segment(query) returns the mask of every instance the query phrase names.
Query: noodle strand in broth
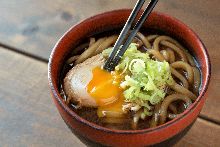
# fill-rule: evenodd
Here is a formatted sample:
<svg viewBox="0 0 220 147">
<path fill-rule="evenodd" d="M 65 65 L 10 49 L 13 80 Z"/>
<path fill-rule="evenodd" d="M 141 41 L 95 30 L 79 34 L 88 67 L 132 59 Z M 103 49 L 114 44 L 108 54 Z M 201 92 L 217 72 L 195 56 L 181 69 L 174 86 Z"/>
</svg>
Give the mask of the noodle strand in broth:
<svg viewBox="0 0 220 147">
<path fill-rule="evenodd" d="M 171 63 L 175 62 L 175 56 L 174 51 L 168 48 L 165 50 L 168 52 L 169 56 L 169 63 Z"/>
<path fill-rule="evenodd" d="M 180 100 L 184 101 L 186 104 L 186 108 L 188 108 L 192 103 L 191 99 L 186 96 L 187 95 L 177 94 L 174 94 L 167 96 L 162 103 L 159 111 L 160 117 L 160 124 L 164 124 L 166 120 L 167 116 L 167 110 L 170 104 L 175 101 Z"/>
<path fill-rule="evenodd" d="M 192 84 L 193 82 L 193 70 L 191 66 L 187 63 L 182 61 L 177 61 L 173 63 L 170 65 L 174 68 L 180 68 L 186 71 L 187 73 L 187 78 L 189 82 L 189 84 Z"/>
</svg>

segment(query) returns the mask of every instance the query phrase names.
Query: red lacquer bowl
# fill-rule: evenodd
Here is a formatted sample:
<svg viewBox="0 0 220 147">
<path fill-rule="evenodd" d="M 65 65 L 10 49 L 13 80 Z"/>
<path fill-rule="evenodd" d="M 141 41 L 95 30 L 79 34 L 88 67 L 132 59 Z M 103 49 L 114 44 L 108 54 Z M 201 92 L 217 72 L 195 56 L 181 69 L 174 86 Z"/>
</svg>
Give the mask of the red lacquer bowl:
<svg viewBox="0 0 220 147">
<path fill-rule="evenodd" d="M 187 47 L 191 53 L 195 56 L 199 63 L 202 75 L 202 85 L 199 97 L 196 100 L 190 107 L 190 108 L 183 113 L 177 118 L 157 127 L 140 130 L 115 130 L 106 128 L 87 121 L 78 115 L 66 105 L 59 93 L 58 86 L 59 88 L 59 79 L 63 64 L 71 50 L 79 44 L 84 39 L 97 34 L 115 30 L 120 30 L 124 25 L 131 11 L 132 10 L 117 10 L 97 15 L 93 17 L 89 18 L 70 28 L 56 44 L 51 54 L 48 67 L 49 69 L 48 75 L 50 88 L 53 99 L 64 121 L 74 133 L 76 135 L 85 143 L 91 145 L 123 146 L 134 146 L 159 145 L 172 144 L 184 135 L 192 125 L 196 119 L 202 108 L 206 99 L 205 94 L 209 83 L 211 70 L 209 57 L 205 47 L 197 35 L 187 26 L 178 20 L 174 18 L 164 14 L 156 12 L 153 12 L 143 26 L 142 29 L 155 30 L 162 32 L 175 38 Z"/>
</svg>

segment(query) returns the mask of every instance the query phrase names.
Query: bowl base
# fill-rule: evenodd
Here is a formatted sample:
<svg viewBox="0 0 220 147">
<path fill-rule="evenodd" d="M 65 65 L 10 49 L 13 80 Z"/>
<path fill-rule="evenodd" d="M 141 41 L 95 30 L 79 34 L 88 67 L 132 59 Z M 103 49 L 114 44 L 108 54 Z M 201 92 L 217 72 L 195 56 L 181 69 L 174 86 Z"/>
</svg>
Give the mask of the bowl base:
<svg viewBox="0 0 220 147">
<path fill-rule="evenodd" d="M 182 137 L 184 137 L 191 128 L 195 122 L 197 120 L 194 120 L 189 126 L 179 133 L 172 137 L 162 142 L 158 143 L 154 145 L 151 145 L 151 147 L 157 147 L 172 146 L 176 144 Z M 69 126 L 67 122 L 64 121 L 66 124 L 70 129 L 74 135 L 76 135 L 79 140 L 87 146 L 90 147 L 106 147 L 106 145 L 102 145 L 101 143 L 95 142 L 87 138 L 80 134 L 75 130 Z"/>
</svg>

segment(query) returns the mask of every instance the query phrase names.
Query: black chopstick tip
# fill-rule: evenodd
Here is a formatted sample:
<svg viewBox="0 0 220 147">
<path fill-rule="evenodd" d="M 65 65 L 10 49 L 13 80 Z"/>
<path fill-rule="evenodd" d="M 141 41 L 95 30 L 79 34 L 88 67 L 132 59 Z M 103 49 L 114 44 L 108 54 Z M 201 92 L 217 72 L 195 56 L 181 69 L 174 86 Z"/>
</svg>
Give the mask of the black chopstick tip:
<svg viewBox="0 0 220 147">
<path fill-rule="evenodd" d="M 117 65 L 121 59 L 127 49 L 141 27 L 153 9 L 158 1 L 159 0 L 151 0 L 149 4 L 144 11 L 138 21 L 134 26 L 132 29 L 131 28 L 132 24 L 137 16 L 138 13 L 141 9 L 145 1 L 146 0 L 138 0 L 128 19 L 119 36 L 108 59 L 104 66 L 104 69 L 108 71 L 112 71 Z M 130 28 L 131 30 L 132 32 L 130 33 L 128 37 L 127 36 Z M 122 42 L 125 42 L 123 46 L 122 44 Z M 126 37 L 128 39 L 125 41 Z M 122 46 L 120 49 L 121 44 Z"/>
</svg>

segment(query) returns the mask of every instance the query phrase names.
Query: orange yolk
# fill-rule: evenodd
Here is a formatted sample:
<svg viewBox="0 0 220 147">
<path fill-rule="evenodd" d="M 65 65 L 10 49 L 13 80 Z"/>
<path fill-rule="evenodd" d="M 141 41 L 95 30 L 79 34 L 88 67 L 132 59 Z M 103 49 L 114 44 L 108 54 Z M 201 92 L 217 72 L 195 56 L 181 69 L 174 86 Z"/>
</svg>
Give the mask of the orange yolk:
<svg viewBox="0 0 220 147">
<path fill-rule="evenodd" d="M 97 67 L 92 70 L 93 77 L 92 79 L 87 86 L 87 92 L 95 99 L 97 104 L 98 104 L 98 110 L 97 112 L 99 117 L 102 117 L 106 114 L 104 113 L 109 111 L 112 112 L 117 112 L 122 113 L 122 105 L 124 101 L 123 92 L 123 91 L 120 87 L 120 83 L 122 78 L 118 73 L 114 72 L 112 72 L 110 73 L 104 70 L 99 67 Z"/>
</svg>

